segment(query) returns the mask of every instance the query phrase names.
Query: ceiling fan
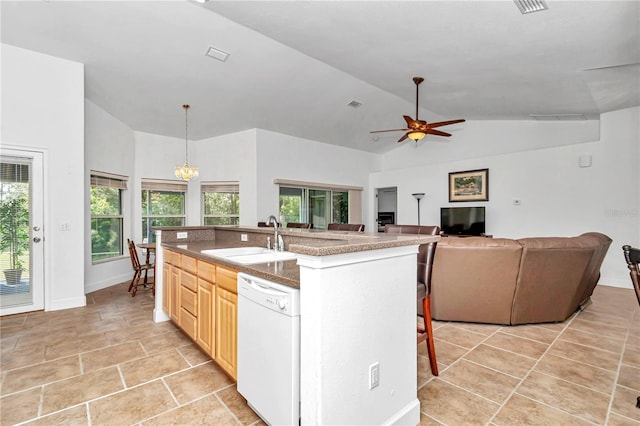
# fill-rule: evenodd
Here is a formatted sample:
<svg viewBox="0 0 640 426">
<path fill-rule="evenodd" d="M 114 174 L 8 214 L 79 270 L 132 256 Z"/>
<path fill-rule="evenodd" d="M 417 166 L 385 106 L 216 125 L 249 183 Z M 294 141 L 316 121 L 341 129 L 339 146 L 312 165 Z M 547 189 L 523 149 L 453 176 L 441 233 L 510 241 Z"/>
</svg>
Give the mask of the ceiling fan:
<svg viewBox="0 0 640 426">
<path fill-rule="evenodd" d="M 425 80 L 420 77 L 414 77 L 413 80 L 416 85 L 416 119 L 414 120 L 409 116 L 405 115 L 403 116 L 407 124 L 407 128 L 386 130 L 372 131 L 370 133 L 392 132 L 397 131 L 403 131 L 407 132 L 397 141 L 401 142 L 408 138 L 413 140 L 416 142 L 424 138 L 428 134 L 448 137 L 452 135 L 434 128 L 466 121 L 463 119 L 459 119 L 441 122 L 429 123 L 423 120 L 419 120 L 418 116 L 419 96 L 419 85 Z"/>
</svg>

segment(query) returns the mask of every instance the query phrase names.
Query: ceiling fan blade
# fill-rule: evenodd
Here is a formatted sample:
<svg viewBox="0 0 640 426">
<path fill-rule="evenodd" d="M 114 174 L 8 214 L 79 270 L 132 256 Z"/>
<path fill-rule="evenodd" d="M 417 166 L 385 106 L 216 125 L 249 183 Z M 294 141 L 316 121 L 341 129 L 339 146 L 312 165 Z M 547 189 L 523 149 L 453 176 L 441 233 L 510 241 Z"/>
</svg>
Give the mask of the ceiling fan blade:
<svg viewBox="0 0 640 426">
<path fill-rule="evenodd" d="M 426 129 L 426 133 L 435 135 L 448 137 L 452 135 L 451 134 L 437 130 L 433 129 L 428 129 L 427 131 Z"/>
<path fill-rule="evenodd" d="M 375 133 L 388 132 L 403 131 L 407 131 L 411 129 L 402 128 L 404 129 L 396 129 L 384 130 L 374 131 L 370 131 L 370 133 Z"/>
<path fill-rule="evenodd" d="M 458 119 L 454 120 L 446 121 L 441 122 L 431 123 L 428 124 L 428 127 L 431 128 L 439 127 L 452 124 L 464 122 L 467 121 L 464 119 Z"/>
<path fill-rule="evenodd" d="M 403 115 L 403 117 L 407 123 L 407 125 L 409 128 L 413 128 L 413 125 L 414 127 L 416 123 L 417 122 L 410 117 L 411 116 Z"/>
<path fill-rule="evenodd" d="M 408 138 L 408 134 L 410 133 L 405 133 L 397 142 L 399 143 L 403 141 Z"/>
</svg>

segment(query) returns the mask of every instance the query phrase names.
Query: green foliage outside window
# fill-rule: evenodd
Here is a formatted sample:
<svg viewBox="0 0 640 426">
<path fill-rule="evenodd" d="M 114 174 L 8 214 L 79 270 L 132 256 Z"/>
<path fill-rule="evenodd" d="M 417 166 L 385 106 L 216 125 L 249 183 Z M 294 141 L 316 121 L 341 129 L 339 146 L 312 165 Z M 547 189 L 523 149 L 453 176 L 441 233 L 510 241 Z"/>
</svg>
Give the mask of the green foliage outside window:
<svg viewBox="0 0 640 426">
<path fill-rule="evenodd" d="M 204 225 L 235 225 L 239 224 L 239 194 L 234 192 L 208 192 L 203 194 L 203 203 Z"/>
<path fill-rule="evenodd" d="M 302 197 L 294 195 L 279 195 L 279 219 L 283 224 L 283 226 L 290 222 L 306 222 L 301 218 L 302 208 L 301 210 L 302 203 Z"/>
<path fill-rule="evenodd" d="M 122 237 L 123 223 L 121 204 L 121 190 L 117 188 L 104 187 L 100 186 L 91 186 L 91 235 L 92 259 L 93 261 L 122 255 Z"/>
<path fill-rule="evenodd" d="M 150 242 L 155 241 L 155 236 L 152 231 L 152 227 L 171 226 L 185 226 L 185 193 L 177 191 L 145 190 L 141 192 L 142 208 L 142 236 Z"/>
</svg>

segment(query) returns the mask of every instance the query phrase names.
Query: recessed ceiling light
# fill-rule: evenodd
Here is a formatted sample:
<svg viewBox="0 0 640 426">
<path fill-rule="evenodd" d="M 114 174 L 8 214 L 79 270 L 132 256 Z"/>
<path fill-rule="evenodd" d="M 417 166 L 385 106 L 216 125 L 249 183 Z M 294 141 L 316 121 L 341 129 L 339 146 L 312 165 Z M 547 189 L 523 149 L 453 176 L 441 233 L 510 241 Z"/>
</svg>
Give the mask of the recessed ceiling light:
<svg viewBox="0 0 640 426">
<path fill-rule="evenodd" d="M 229 53 L 219 49 L 210 46 L 205 55 L 221 61 L 225 62 L 230 54 Z"/>
<path fill-rule="evenodd" d="M 586 116 L 582 114 L 531 114 L 530 117 L 538 121 L 582 121 L 587 120 Z"/>
<path fill-rule="evenodd" d="M 347 105 L 353 108 L 357 108 L 361 106 L 363 104 L 360 102 L 355 100 L 351 100 Z"/>
<path fill-rule="evenodd" d="M 541 11 L 549 9 L 544 0 L 514 0 L 516 5 L 522 14 L 526 14 Z"/>
</svg>

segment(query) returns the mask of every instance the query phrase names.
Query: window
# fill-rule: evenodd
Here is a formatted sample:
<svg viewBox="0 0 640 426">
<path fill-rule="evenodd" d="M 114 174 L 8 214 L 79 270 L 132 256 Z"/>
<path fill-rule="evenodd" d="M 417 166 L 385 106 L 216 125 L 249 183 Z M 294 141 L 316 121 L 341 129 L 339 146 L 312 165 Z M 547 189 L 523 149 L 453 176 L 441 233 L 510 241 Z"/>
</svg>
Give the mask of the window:
<svg viewBox="0 0 640 426">
<path fill-rule="evenodd" d="M 202 223 L 205 225 L 239 225 L 239 184 L 236 182 L 211 182 L 211 183 L 201 183 L 203 214 L 203 219 Z"/>
<path fill-rule="evenodd" d="M 349 223 L 350 219 L 355 223 L 359 223 L 361 219 L 361 205 L 360 201 L 362 188 L 291 181 L 286 181 L 277 179 L 273 182 L 280 184 L 279 201 L 279 220 L 285 225 L 290 222 L 311 223 L 314 229 L 326 229 L 329 223 Z"/>
<path fill-rule="evenodd" d="M 127 188 L 127 177 L 99 172 L 92 172 L 90 180 L 91 186 L 91 249 L 92 261 L 96 261 L 116 257 L 123 255 L 123 223 L 122 194 Z"/>
<path fill-rule="evenodd" d="M 166 226 L 184 226 L 186 221 L 186 198 L 187 184 L 182 182 L 154 180 L 142 180 L 142 192 L 141 196 L 142 204 L 142 232 L 143 240 L 150 242 L 155 241 L 155 235 L 152 230 L 153 227 Z"/>
</svg>

